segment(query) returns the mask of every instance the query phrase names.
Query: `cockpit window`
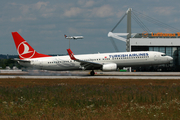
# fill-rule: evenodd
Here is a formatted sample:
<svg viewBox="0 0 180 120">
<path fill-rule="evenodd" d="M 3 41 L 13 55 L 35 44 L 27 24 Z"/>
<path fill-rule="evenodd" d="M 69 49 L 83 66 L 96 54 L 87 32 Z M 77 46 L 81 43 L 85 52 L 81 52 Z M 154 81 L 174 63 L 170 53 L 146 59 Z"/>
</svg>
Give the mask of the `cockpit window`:
<svg viewBox="0 0 180 120">
<path fill-rule="evenodd" d="M 161 56 L 166 56 L 166 54 L 161 54 Z"/>
</svg>

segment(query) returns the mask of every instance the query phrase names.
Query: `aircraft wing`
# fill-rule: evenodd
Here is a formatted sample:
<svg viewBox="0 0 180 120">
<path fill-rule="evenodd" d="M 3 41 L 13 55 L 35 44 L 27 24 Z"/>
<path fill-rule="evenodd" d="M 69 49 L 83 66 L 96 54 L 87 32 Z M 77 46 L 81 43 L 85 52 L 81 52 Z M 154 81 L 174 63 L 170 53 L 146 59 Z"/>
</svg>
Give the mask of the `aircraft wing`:
<svg viewBox="0 0 180 120">
<path fill-rule="evenodd" d="M 73 36 L 73 39 L 83 39 L 83 36 Z"/>
<path fill-rule="evenodd" d="M 100 68 L 104 65 L 99 63 L 94 62 L 86 61 L 78 59 L 77 59 L 74 57 L 74 53 L 70 50 L 72 49 L 67 49 L 67 51 L 71 59 L 75 61 L 80 62 L 81 68 L 83 69 L 87 69 L 98 68 L 96 67 Z"/>
</svg>

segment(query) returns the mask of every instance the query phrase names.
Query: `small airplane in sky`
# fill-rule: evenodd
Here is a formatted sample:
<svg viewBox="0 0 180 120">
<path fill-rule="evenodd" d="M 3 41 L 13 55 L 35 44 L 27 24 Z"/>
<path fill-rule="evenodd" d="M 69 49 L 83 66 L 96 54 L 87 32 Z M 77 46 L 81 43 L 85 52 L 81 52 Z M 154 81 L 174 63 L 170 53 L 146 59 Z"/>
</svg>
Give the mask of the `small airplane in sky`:
<svg viewBox="0 0 180 120">
<path fill-rule="evenodd" d="M 65 33 L 64 36 L 66 39 L 83 39 L 85 37 L 81 36 L 72 36 L 68 37 Z"/>
<path fill-rule="evenodd" d="M 96 54 L 92 54 L 74 55 L 74 53 L 70 50 L 72 49 L 67 49 L 67 51 L 69 55 L 63 56 L 51 56 L 43 54 L 37 52 L 20 36 L 18 32 L 12 32 L 12 34 L 18 54 L 20 59 L 14 59 L 20 64 L 27 67 L 31 67 L 39 69 L 48 70 L 60 71 L 71 70 L 91 70 L 90 74 L 95 76 L 95 74 L 94 70 L 111 71 L 115 71 L 119 68 L 124 67 L 138 66 L 147 65 L 151 65 L 168 64 L 171 60 L 172 62 L 173 58 L 169 56 L 165 55 L 165 53 L 153 51 L 147 51 L 127 52 L 121 52 Z"/>
</svg>

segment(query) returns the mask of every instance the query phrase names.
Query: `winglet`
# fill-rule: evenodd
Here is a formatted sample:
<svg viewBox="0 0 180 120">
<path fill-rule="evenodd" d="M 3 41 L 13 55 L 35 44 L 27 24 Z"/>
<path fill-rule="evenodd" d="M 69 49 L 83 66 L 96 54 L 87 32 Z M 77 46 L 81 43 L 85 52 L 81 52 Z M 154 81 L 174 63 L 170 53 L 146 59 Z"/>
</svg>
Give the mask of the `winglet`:
<svg viewBox="0 0 180 120">
<path fill-rule="evenodd" d="M 74 53 L 71 51 L 70 47 L 68 50 L 67 48 L 67 51 L 69 55 L 72 60 L 78 60 L 74 57 Z"/>
</svg>

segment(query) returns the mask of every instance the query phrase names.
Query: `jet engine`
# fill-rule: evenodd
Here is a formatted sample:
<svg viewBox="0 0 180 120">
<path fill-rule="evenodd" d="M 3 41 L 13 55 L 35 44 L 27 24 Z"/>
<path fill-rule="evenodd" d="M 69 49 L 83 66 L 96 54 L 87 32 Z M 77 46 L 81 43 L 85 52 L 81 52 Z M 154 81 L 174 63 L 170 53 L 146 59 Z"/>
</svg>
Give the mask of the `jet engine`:
<svg viewBox="0 0 180 120">
<path fill-rule="evenodd" d="M 102 70 L 105 71 L 116 71 L 117 69 L 117 64 L 113 63 L 108 63 L 110 64 L 105 64 L 102 66 Z"/>
</svg>

